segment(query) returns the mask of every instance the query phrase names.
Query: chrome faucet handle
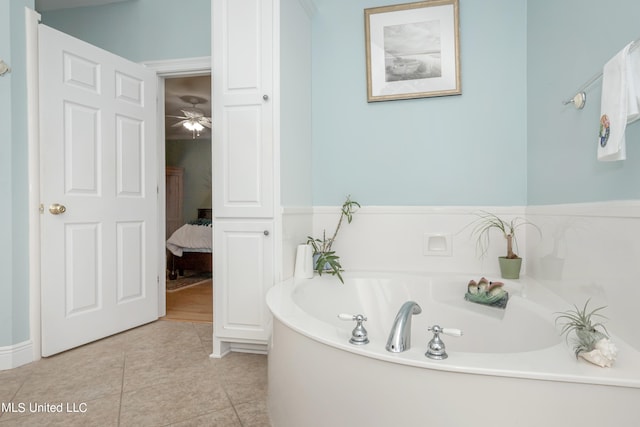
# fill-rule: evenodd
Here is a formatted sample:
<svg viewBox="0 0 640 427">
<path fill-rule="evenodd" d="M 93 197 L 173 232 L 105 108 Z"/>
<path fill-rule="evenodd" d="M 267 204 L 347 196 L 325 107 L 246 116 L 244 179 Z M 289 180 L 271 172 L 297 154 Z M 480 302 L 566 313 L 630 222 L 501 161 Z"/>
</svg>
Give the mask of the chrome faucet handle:
<svg viewBox="0 0 640 427">
<path fill-rule="evenodd" d="M 463 335 L 463 331 L 459 329 L 451 328 L 443 328 L 438 325 L 435 325 L 431 327 L 428 327 L 427 331 L 432 331 L 435 333 L 441 333 L 446 335 L 455 336 L 459 337 Z"/>
<path fill-rule="evenodd" d="M 337 315 L 339 319 L 349 321 L 354 320 L 357 322 L 355 327 L 352 332 L 352 335 L 349 341 L 351 344 L 358 345 L 363 345 L 369 343 L 368 334 L 362 323 L 368 319 L 364 315 L 360 314 L 355 315 L 342 313 Z"/>
<path fill-rule="evenodd" d="M 434 326 L 428 327 L 428 331 L 434 332 L 434 336 L 428 344 L 427 352 L 425 354 L 426 357 L 437 360 L 442 360 L 447 358 L 448 356 L 445 349 L 445 344 L 440 338 L 440 334 L 444 334 L 452 336 L 462 336 L 463 334 L 462 330 L 458 329 L 450 328 L 443 328 L 438 325 L 432 325 Z"/>
</svg>

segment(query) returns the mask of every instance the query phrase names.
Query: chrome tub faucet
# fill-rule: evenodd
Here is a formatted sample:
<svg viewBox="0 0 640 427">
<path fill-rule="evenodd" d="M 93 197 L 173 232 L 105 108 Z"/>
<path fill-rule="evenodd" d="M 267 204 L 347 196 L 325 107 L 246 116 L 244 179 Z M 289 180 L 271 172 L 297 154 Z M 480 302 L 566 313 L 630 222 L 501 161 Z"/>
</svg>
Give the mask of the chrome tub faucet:
<svg viewBox="0 0 640 427">
<path fill-rule="evenodd" d="M 411 316 L 422 312 L 421 308 L 415 301 L 407 301 L 400 308 L 396 316 L 387 341 L 386 348 L 387 351 L 397 353 L 405 351 L 409 349 L 411 344 Z"/>
</svg>

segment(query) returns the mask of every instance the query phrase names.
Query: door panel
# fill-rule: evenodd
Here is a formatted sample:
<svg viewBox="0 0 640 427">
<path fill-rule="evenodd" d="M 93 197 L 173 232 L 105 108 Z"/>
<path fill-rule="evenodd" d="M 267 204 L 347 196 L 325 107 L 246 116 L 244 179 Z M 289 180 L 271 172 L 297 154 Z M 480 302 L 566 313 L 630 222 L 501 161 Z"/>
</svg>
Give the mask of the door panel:
<svg viewBox="0 0 640 427">
<path fill-rule="evenodd" d="M 41 24 L 39 28 L 40 96 L 41 194 L 44 211 L 41 219 L 42 265 L 42 353 L 47 356 L 157 319 L 158 271 L 156 142 L 156 77 L 154 72 Z M 65 211 L 47 209 L 54 204 L 66 206 Z"/>
<path fill-rule="evenodd" d="M 66 307 L 65 311 L 68 316 L 78 315 L 85 312 L 99 309 L 101 305 L 101 283 L 99 275 L 99 255 L 98 250 L 101 237 L 100 224 L 69 224 L 65 226 L 66 270 L 67 274 L 65 278 L 66 290 Z"/>
<path fill-rule="evenodd" d="M 213 52 L 221 52 L 213 57 L 213 91 L 215 95 L 213 107 L 214 169 L 214 191 L 215 217 L 220 218 L 272 218 L 274 213 L 273 193 L 274 189 L 273 142 L 273 90 L 272 25 L 273 6 L 271 1 L 257 0 L 221 0 L 213 2 L 213 19 L 221 26 L 217 29 L 214 23 Z"/>
<path fill-rule="evenodd" d="M 273 226 L 271 221 L 250 222 L 220 221 L 214 226 L 214 238 L 221 250 L 216 253 L 216 265 L 214 282 L 216 283 L 216 298 L 219 302 L 220 310 L 214 310 L 215 318 L 214 324 L 216 337 L 220 339 L 226 338 L 256 340 L 267 340 L 269 335 L 270 318 L 265 301 L 267 291 L 273 284 Z"/>
</svg>

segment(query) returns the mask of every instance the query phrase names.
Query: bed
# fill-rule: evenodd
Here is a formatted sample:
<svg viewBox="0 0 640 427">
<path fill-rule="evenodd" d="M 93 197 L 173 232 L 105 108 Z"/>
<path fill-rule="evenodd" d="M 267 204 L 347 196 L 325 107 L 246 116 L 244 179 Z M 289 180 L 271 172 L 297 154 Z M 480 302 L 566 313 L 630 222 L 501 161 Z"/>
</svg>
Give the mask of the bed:
<svg viewBox="0 0 640 427">
<path fill-rule="evenodd" d="M 169 279 L 173 280 L 180 276 L 184 276 L 186 270 L 202 272 L 212 272 L 212 234 L 211 209 L 198 209 L 198 219 L 187 223 L 176 230 L 169 238 L 166 243 L 167 251 L 167 268 L 169 271 Z"/>
</svg>

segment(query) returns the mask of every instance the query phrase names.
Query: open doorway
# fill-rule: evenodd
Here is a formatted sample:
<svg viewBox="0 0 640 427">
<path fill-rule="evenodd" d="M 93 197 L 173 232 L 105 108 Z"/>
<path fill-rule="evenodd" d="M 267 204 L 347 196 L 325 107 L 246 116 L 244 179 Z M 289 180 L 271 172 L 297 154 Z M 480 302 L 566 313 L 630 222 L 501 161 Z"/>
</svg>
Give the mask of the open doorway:
<svg viewBox="0 0 640 427">
<path fill-rule="evenodd" d="M 199 322 L 212 322 L 212 221 L 211 115 L 211 75 L 164 78 L 166 209 L 167 263 L 166 291 L 166 319 Z"/>
</svg>

